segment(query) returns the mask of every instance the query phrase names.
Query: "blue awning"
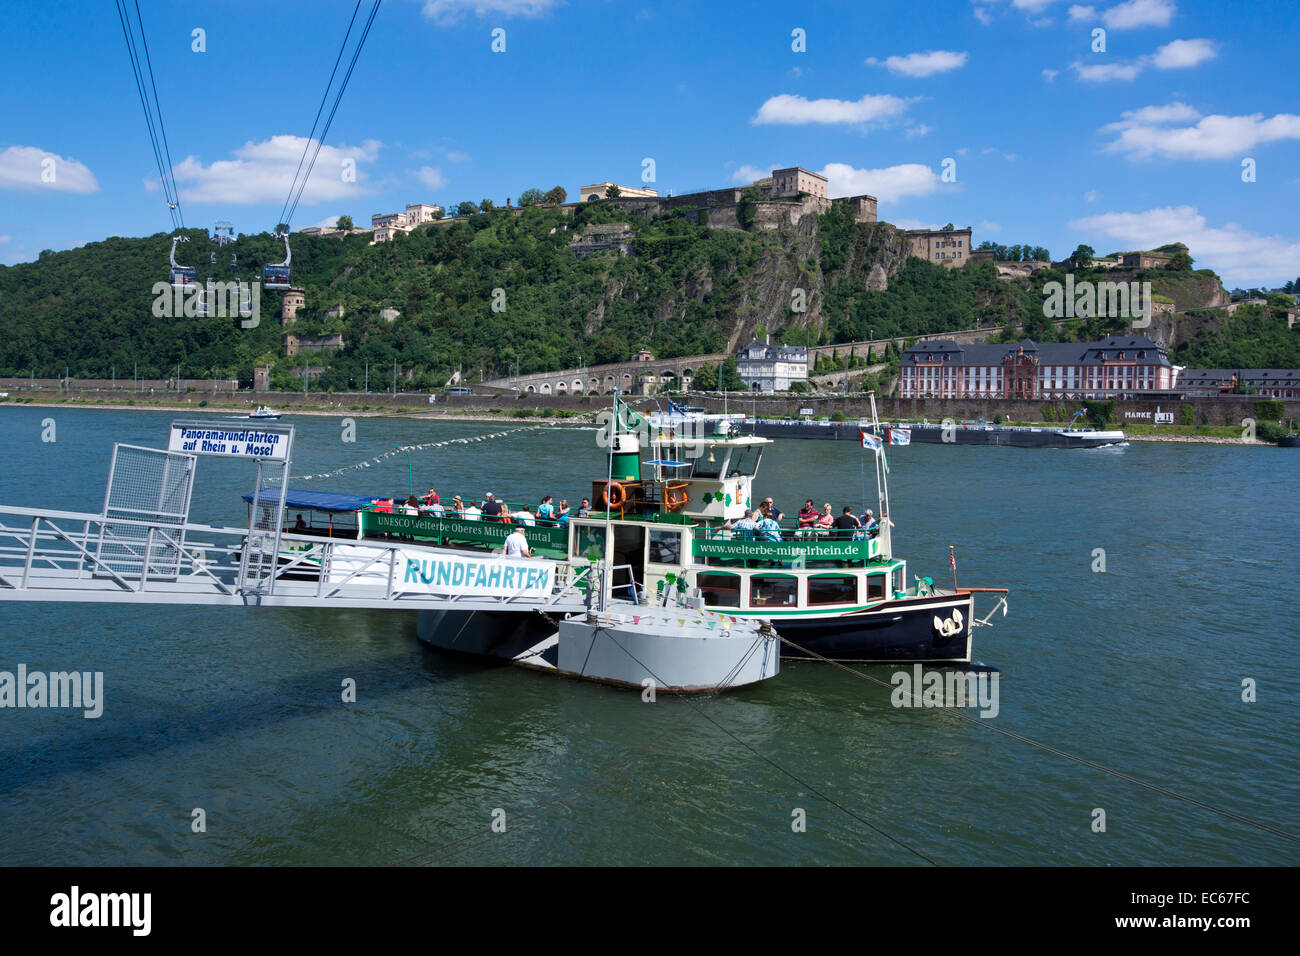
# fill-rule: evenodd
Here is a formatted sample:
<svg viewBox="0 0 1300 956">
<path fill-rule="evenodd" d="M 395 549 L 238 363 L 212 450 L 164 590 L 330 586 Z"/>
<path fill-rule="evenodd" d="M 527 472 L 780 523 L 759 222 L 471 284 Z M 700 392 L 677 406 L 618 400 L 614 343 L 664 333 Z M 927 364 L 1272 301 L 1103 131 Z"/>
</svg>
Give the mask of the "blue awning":
<svg viewBox="0 0 1300 956">
<path fill-rule="evenodd" d="M 354 512 L 371 507 L 371 498 L 359 495 L 328 492 L 288 489 L 286 493 L 286 508 L 294 508 L 326 512 Z M 279 489 L 267 488 L 260 492 L 259 501 L 264 504 L 277 505 L 279 500 Z M 242 497 L 246 501 L 251 503 L 253 499 L 252 493 L 245 493 Z"/>
</svg>

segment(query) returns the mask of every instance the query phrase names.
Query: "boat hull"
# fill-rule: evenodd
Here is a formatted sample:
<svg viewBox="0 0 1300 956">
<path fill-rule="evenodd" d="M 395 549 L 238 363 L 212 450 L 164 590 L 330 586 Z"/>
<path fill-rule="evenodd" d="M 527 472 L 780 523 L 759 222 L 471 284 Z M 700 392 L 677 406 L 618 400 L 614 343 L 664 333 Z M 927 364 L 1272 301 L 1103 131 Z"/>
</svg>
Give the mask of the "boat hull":
<svg viewBox="0 0 1300 956">
<path fill-rule="evenodd" d="M 946 431 L 942 425 L 914 425 L 909 426 L 911 444 L 925 444 L 987 445 L 1030 448 L 1094 448 L 1124 443 L 1127 439 L 1122 431 L 1093 431 L 985 425 L 981 426 L 958 426 Z M 742 431 L 759 437 L 813 439 L 860 442 L 861 425 L 857 422 L 822 423 L 784 422 L 754 420 L 743 422 Z"/>
<path fill-rule="evenodd" d="M 780 640 L 769 628 L 760 634 L 753 621 L 705 613 L 698 624 L 693 623 L 694 610 L 685 617 L 671 609 L 632 608 L 613 614 L 598 614 L 593 622 L 584 617 L 552 623 L 539 615 L 513 612 L 421 611 L 416 629 L 421 642 L 433 648 L 501 660 L 523 667 L 617 686 L 685 693 L 710 692 L 746 686 L 778 675 Z"/>
<path fill-rule="evenodd" d="M 950 594 L 891 601 L 877 607 L 834 617 L 812 618 L 778 618 L 773 621 L 781 636 L 791 643 L 783 643 L 782 652 L 786 658 L 822 657 L 839 661 L 868 662 L 889 662 L 969 663 L 971 656 L 975 599 L 970 592 Z M 954 632 L 954 610 L 960 613 L 960 624 Z M 948 633 L 935 625 L 937 617 Z"/>
</svg>

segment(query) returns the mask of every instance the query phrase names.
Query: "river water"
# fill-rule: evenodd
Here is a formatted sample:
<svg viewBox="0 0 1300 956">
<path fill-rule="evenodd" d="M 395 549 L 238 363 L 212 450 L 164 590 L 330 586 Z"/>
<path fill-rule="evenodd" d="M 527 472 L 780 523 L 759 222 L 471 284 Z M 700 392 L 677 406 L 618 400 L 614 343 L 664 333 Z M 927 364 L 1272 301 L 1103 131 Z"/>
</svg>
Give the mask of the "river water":
<svg viewBox="0 0 1300 956">
<path fill-rule="evenodd" d="M 1288 449 L 1157 443 L 1086 452 L 922 445 L 891 449 L 895 549 L 916 573 L 949 582 L 948 545 L 955 545 L 960 584 L 1011 588 L 1010 615 L 976 631 L 975 657 L 1000 673 L 998 716 L 969 723 L 934 709 L 891 707 L 889 690 L 816 662 L 786 662 L 778 679 L 710 699 L 643 702 L 638 694 L 438 653 L 418 645 L 412 612 L 0 603 L 0 669 L 103 671 L 105 704 L 99 720 L 68 710 L 0 709 L 0 864 L 919 864 L 1256 864 L 1295 865 L 1296 843 L 992 732 L 991 724 L 1269 826 L 1297 833 L 1297 625 L 1283 568 L 1295 566 L 1298 454 Z M 413 454 L 412 480 L 404 456 L 303 487 L 376 494 L 425 489 L 537 501 L 542 492 L 576 501 L 604 471 L 593 430 L 549 428 Z M 0 504 L 99 511 L 113 442 L 163 446 L 172 412 L 0 407 Z M 783 440 L 769 448 L 756 486 L 792 514 L 807 496 L 836 504 L 874 502 L 873 472 L 854 443 Z M 357 419 L 353 444 L 337 418 L 296 417 L 294 474 L 322 473 L 405 444 L 502 431 L 518 424 Z M 241 525 L 253 468 L 247 463 L 200 459 L 192 518 Z M 357 702 L 340 701 L 344 679 L 356 680 Z M 193 832 L 194 809 L 203 808 L 207 831 Z M 1255 681 L 1257 701 L 1242 701 L 1245 680 Z M 891 667 L 858 668 L 888 681 Z"/>
</svg>

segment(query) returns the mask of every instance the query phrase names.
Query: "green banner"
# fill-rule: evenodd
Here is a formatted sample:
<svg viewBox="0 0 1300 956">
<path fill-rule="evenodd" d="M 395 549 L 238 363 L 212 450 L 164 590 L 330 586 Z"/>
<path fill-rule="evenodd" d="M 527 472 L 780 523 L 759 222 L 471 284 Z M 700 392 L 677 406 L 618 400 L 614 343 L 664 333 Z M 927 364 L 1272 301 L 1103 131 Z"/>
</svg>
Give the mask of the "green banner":
<svg viewBox="0 0 1300 956">
<path fill-rule="evenodd" d="M 451 517 L 419 516 L 374 512 L 362 512 L 362 531 L 365 536 L 388 534 L 415 540 L 428 540 L 436 543 L 446 539 L 451 543 L 470 543 L 499 548 L 503 546 L 506 538 L 515 529 L 516 525 L 495 521 Z M 526 526 L 523 531 L 531 549 L 561 557 L 565 556 L 567 541 L 567 527 Z"/>
<path fill-rule="evenodd" d="M 807 560 L 850 560 L 865 561 L 879 553 L 878 539 L 842 540 L 814 537 L 777 542 L 769 541 L 709 538 L 697 538 L 693 543 L 693 554 L 697 557 L 786 561 Z"/>
</svg>

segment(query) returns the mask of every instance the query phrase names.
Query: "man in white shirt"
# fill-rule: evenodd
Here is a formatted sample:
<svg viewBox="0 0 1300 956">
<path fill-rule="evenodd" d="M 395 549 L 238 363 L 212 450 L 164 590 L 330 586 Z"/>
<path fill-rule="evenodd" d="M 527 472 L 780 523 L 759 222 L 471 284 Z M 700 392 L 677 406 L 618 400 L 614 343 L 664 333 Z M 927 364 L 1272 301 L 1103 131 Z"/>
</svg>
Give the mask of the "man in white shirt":
<svg viewBox="0 0 1300 956">
<path fill-rule="evenodd" d="M 514 514 L 514 519 L 517 524 L 523 526 L 535 526 L 535 519 L 528 504 L 524 504 L 521 511 Z"/>
<path fill-rule="evenodd" d="M 506 537 L 504 552 L 505 558 L 530 558 L 534 555 L 528 546 L 522 526 L 516 526 L 512 533 Z"/>
<path fill-rule="evenodd" d="M 464 518 L 476 520 L 481 517 L 481 510 L 471 502 L 466 507 L 463 514 Z"/>
</svg>

